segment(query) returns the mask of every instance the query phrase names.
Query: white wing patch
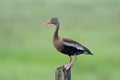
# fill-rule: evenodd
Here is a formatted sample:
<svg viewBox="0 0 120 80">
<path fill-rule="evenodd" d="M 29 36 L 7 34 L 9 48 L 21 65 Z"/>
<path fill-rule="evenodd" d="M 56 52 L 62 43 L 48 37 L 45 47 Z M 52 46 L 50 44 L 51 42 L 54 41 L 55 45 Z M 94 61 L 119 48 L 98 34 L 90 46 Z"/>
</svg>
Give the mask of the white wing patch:
<svg viewBox="0 0 120 80">
<path fill-rule="evenodd" d="M 63 42 L 64 45 L 71 46 L 76 48 L 80 50 L 85 50 L 83 47 L 77 44 L 71 43 Z"/>
</svg>

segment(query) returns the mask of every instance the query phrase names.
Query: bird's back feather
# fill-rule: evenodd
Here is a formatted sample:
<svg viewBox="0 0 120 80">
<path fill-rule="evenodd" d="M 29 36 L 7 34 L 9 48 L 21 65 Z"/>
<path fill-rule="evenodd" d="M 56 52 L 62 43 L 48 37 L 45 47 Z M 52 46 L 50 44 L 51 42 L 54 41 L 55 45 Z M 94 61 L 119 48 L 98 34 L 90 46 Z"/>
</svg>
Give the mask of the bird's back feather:
<svg viewBox="0 0 120 80">
<path fill-rule="evenodd" d="M 91 50 L 89 50 L 85 47 L 79 43 L 73 40 L 65 38 L 62 38 L 63 43 L 62 41 L 62 43 L 63 47 L 61 51 L 61 52 L 70 56 L 76 54 L 77 55 L 86 53 L 84 54 L 93 54 L 89 51 Z"/>
</svg>

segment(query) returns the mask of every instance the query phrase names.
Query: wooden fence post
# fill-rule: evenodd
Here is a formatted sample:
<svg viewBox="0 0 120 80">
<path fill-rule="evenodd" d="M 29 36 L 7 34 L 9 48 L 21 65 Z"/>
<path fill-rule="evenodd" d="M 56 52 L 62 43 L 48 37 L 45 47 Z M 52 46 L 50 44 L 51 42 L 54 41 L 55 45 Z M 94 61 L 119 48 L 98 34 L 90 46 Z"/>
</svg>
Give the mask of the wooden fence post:
<svg viewBox="0 0 120 80">
<path fill-rule="evenodd" d="M 71 68 L 67 70 L 63 67 L 65 66 L 61 66 L 57 68 L 55 72 L 55 80 L 71 80 Z"/>
</svg>

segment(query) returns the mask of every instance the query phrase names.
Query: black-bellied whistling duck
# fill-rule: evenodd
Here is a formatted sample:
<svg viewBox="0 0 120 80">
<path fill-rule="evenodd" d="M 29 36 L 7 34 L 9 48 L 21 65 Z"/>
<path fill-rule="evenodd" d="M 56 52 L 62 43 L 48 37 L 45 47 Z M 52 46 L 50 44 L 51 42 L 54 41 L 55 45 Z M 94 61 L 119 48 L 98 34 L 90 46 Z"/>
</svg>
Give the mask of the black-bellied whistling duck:
<svg viewBox="0 0 120 80">
<path fill-rule="evenodd" d="M 85 47 L 79 43 L 73 40 L 65 38 L 60 38 L 58 34 L 59 29 L 60 25 L 58 18 L 54 17 L 56 18 L 53 18 L 45 22 L 45 24 L 52 24 L 56 25 L 56 29 L 53 37 L 53 43 L 56 49 L 60 52 L 69 56 L 70 58 L 70 60 L 68 64 L 64 65 L 64 68 L 67 70 L 71 67 L 76 60 L 77 59 L 76 55 L 83 54 L 88 54 L 92 55 L 93 54 L 89 51 L 91 50 L 89 50 Z M 71 56 L 74 56 L 74 60 L 73 61 Z"/>
</svg>

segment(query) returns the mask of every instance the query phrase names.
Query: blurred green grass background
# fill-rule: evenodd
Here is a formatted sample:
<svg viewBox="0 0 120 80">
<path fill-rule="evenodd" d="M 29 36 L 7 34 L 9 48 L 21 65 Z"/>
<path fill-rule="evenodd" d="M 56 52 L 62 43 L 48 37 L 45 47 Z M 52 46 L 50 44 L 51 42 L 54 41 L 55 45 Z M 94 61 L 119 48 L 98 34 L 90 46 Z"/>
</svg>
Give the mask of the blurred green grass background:
<svg viewBox="0 0 120 80">
<path fill-rule="evenodd" d="M 59 66 L 67 63 L 69 58 L 66 56 L 61 54 L 53 47 L 52 40 L 53 35 L 55 28 L 53 25 L 47 26 L 42 23 L 47 20 L 53 17 L 58 17 L 61 23 L 61 27 L 59 32 L 60 36 L 73 39 L 88 47 L 92 52 L 95 56 L 80 55 L 77 60 L 72 69 L 72 80 L 119 80 L 120 78 L 120 21 L 120 0 L 63 0 L 1 0 L 0 3 L 0 80 L 54 80 L 54 73 L 55 69 Z"/>
</svg>

